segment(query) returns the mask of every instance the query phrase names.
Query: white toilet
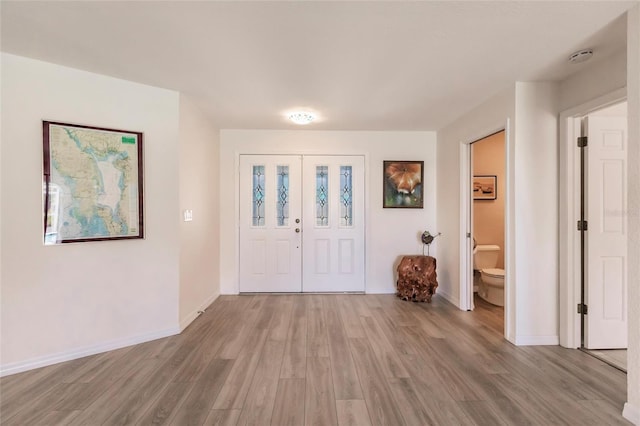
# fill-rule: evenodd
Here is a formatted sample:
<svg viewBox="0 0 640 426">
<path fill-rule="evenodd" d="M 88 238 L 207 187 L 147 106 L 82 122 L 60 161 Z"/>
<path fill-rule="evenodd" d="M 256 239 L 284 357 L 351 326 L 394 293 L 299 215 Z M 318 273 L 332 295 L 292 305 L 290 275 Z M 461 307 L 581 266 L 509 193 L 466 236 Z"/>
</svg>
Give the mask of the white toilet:
<svg viewBox="0 0 640 426">
<path fill-rule="evenodd" d="M 504 270 L 496 268 L 500 253 L 500 247 L 497 245 L 477 245 L 474 251 L 474 269 L 479 270 L 481 275 L 480 284 L 478 290 L 478 295 L 489 303 L 499 306 L 504 306 Z"/>
</svg>

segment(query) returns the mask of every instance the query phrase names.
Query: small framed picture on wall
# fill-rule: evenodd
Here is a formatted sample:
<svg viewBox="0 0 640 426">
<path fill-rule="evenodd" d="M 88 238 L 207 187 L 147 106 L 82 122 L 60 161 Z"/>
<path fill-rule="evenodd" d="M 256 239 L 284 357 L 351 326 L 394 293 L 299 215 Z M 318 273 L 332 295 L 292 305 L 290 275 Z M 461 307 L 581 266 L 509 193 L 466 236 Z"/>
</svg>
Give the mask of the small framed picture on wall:
<svg viewBox="0 0 640 426">
<path fill-rule="evenodd" d="M 474 175 L 473 180 L 473 200 L 497 200 L 497 175 Z"/>
<path fill-rule="evenodd" d="M 424 200 L 423 182 L 424 174 L 424 161 L 383 161 L 383 208 L 423 208 Z"/>
</svg>

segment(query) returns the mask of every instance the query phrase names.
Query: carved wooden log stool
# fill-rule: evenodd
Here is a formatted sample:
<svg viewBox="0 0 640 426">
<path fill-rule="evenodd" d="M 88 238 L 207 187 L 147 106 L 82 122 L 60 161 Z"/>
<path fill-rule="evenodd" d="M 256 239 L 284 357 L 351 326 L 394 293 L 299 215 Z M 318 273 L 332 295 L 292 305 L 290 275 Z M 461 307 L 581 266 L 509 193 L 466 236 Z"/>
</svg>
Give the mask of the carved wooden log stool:
<svg viewBox="0 0 640 426">
<path fill-rule="evenodd" d="M 430 303 L 433 295 L 438 285 L 436 271 L 436 258 L 429 256 L 404 256 L 401 261 L 398 267 L 397 296 L 404 300 L 410 300 L 416 302 L 426 302 Z"/>
</svg>

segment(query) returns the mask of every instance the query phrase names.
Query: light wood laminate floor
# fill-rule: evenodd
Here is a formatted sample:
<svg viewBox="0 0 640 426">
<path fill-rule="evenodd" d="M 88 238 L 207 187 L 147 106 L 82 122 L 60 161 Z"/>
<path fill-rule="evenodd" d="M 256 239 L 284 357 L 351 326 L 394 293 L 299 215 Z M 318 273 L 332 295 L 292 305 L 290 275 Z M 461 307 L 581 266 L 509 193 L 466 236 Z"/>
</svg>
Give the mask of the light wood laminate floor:
<svg viewBox="0 0 640 426">
<path fill-rule="evenodd" d="M 161 424 L 188 425 L 444 425 L 605 425 L 628 424 L 620 415 L 626 396 L 626 375 L 583 352 L 556 347 L 516 347 L 504 340 L 495 310 L 479 308 L 473 312 L 460 311 L 437 294 L 431 304 L 404 302 L 391 295 L 253 295 L 220 297 L 183 334 L 2 378 L 0 415 L 2 425 Z"/>
<path fill-rule="evenodd" d="M 604 349 L 600 350 L 584 350 L 588 353 L 626 372 L 627 370 L 627 349 Z"/>
</svg>

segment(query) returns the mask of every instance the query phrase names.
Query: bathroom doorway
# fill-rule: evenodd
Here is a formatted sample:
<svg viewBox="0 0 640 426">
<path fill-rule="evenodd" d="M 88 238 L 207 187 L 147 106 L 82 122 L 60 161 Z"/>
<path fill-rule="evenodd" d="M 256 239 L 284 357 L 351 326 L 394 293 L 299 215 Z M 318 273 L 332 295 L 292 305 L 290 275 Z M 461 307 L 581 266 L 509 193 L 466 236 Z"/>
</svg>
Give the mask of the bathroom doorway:
<svg viewBox="0 0 640 426">
<path fill-rule="evenodd" d="M 471 143 L 471 232 L 473 240 L 473 300 L 474 310 L 483 314 L 478 317 L 485 319 L 488 325 L 500 330 L 504 329 L 505 238 L 506 151 L 505 140 L 505 131 L 503 130 Z"/>
</svg>

